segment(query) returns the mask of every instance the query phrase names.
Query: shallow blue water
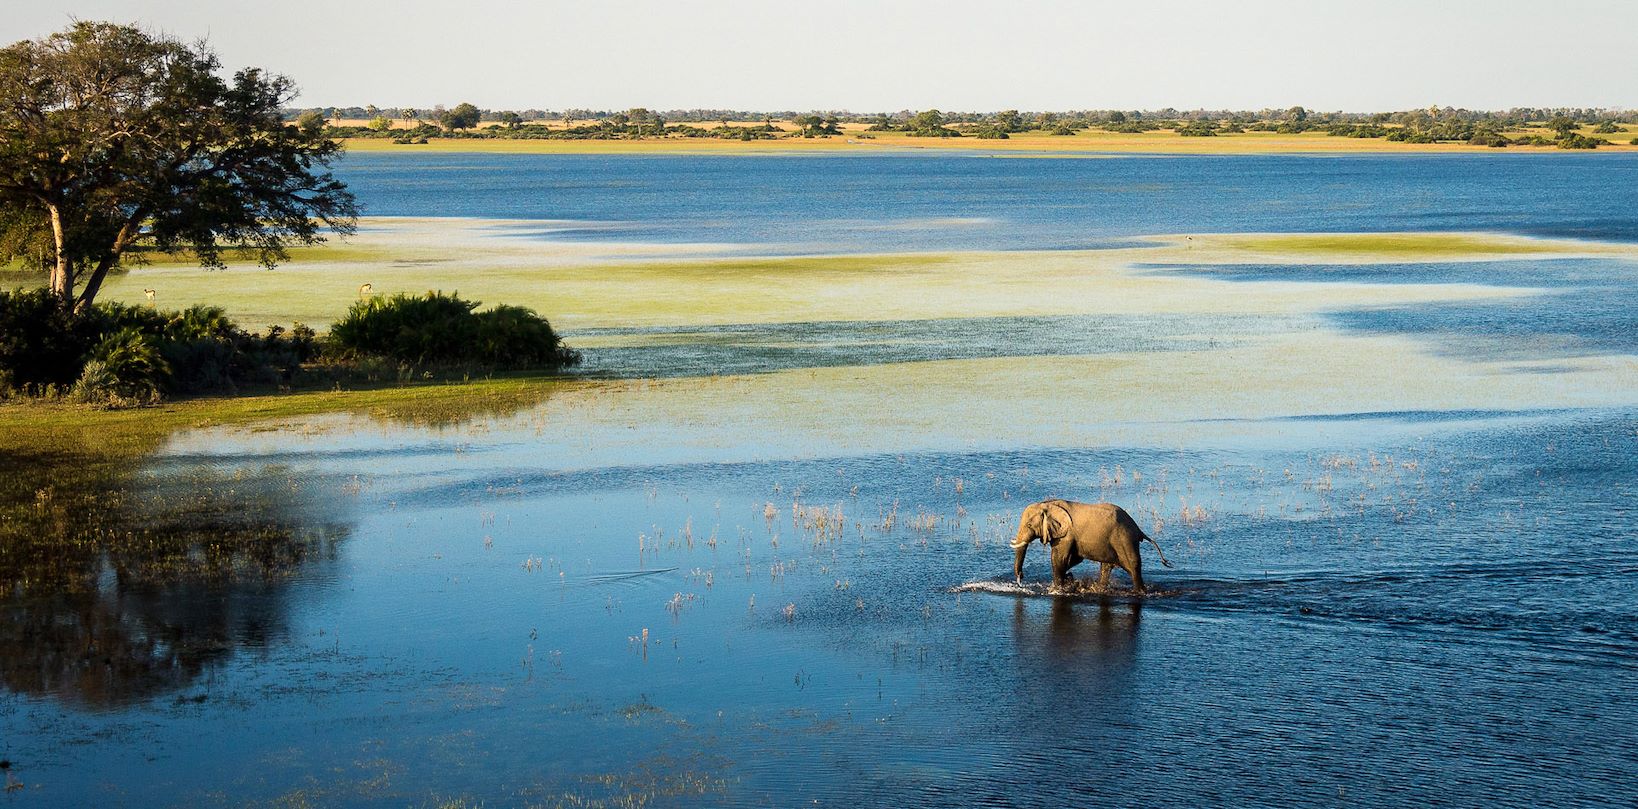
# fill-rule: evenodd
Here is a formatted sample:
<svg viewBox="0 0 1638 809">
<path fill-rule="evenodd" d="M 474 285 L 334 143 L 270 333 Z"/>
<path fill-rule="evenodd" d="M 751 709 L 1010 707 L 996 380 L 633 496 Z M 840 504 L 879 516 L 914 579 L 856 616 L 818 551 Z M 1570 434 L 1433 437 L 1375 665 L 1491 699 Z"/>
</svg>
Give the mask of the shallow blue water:
<svg viewBox="0 0 1638 809">
<path fill-rule="evenodd" d="M 1502 231 L 1526 235 L 1635 241 L 1638 232 L 1638 154 L 1557 155 L 1112 157 L 1019 159 L 968 154 L 853 156 L 608 156 L 401 154 L 362 153 L 346 157 L 338 173 L 358 194 L 367 214 L 551 220 L 532 230 L 545 238 L 757 246 L 757 253 L 831 253 L 962 250 L 1081 249 L 1128 245 L 1130 238 L 1171 232 Z"/>
<path fill-rule="evenodd" d="M 635 794 L 668 806 L 1063 804 L 1111 793 L 1132 804 L 1399 805 L 1405 797 L 1452 804 L 1605 806 L 1629 799 L 1638 712 L 1621 695 L 1638 679 L 1638 593 L 1632 556 L 1638 413 L 1543 413 L 1404 419 L 1305 449 L 1043 449 L 970 453 L 941 451 L 761 462 L 571 467 L 532 451 L 526 435 L 389 431 L 379 440 L 319 437 L 160 458 L 143 475 L 154 495 L 301 484 L 301 524 L 335 526 L 293 574 L 232 584 L 108 582 L 91 601 L 11 600 L 8 625 L 35 627 L 29 662 L 52 686 L 15 688 L 5 702 L 6 752 L 46 805 L 234 804 L 302 795 L 321 804 L 418 805 L 428 795 L 460 795 L 493 804 Z M 1020 504 L 1049 494 L 1120 501 L 1143 517 L 1178 500 L 1205 505 L 1211 519 L 1154 530 L 1176 569 L 1145 560 L 1155 596 L 1046 596 L 1042 553 L 1031 552 L 1028 589 L 1011 586 L 1006 541 Z M 823 540 L 793 521 L 793 501 L 845 509 L 843 534 Z M 109 671 L 76 663 L 77 644 L 92 640 L 122 663 Z M 1270 434 L 1307 432 L 1302 422 L 1263 425 Z M 377 450 L 337 452 L 337 440 Z"/>
<path fill-rule="evenodd" d="M 860 451 L 746 429 L 727 445 L 699 445 L 697 423 L 733 417 L 706 409 L 649 410 L 570 436 L 545 405 L 442 423 L 333 418 L 266 431 L 193 433 L 134 471 L 111 514 L 144 532 L 195 531 L 201 560 L 219 533 L 265 527 L 266 541 L 213 576 L 175 578 L 129 546 L 66 561 L 84 588 L 0 592 L 0 752 L 20 806 L 423 805 L 451 796 L 491 805 L 837 806 L 1112 805 L 1620 806 L 1634 803 L 1638 672 L 1638 410 L 1541 404 L 1513 410 L 1414 409 L 1195 422 L 1189 447 L 1168 439 L 1168 413 L 1154 413 L 1154 438 L 1107 446 L 996 446 L 989 428 L 1015 416 L 1004 403 L 957 391 L 971 423 Z M 549 238 L 728 242 L 756 252 L 1078 248 L 1164 232 L 1460 229 L 1633 240 L 1633 156 L 1509 156 L 999 160 L 973 156 L 814 158 L 352 156 L 343 170 L 374 214 L 566 220 Z M 595 352 L 591 370 L 612 375 L 789 369 L 960 358 L 1215 350 L 1266 336 L 1324 328 L 1415 336 L 1432 351 L 1478 360 L 1634 356 L 1630 261 L 1523 259 L 1503 262 L 1141 268 L 1142 272 L 1212 274 L 1238 282 L 1473 283 L 1547 290 L 1528 297 L 1287 317 L 1044 318 L 758 325 L 666 333 L 676 344 Z M 1175 569 L 1144 557 L 1153 595 L 1051 596 L 1042 550 L 1030 550 L 1027 587 L 1011 585 L 1009 540 L 1023 504 L 1047 495 L 1121 502 L 1158 538 Z M 575 407 L 616 407 L 648 383 L 620 382 Z M 798 507 L 841 512 L 839 534 L 821 535 Z M 873 404 L 891 414 L 900 391 L 887 388 Z"/>
<path fill-rule="evenodd" d="M 1580 258 L 1544 259 L 1524 257 L 1505 261 L 1465 261 L 1323 265 L 1303 264 L 1136 265 L 1148 271 L 1250 281 L 1340 282 L 1380 284 L 1467 284 L 1530 290 L 1533 294 L 1484 300 L 1349 309 L 1328 313 L 1326 319 L 1347 331 L 1360 333 L 1410 335 L 1426 342 L 1438 352 L 1476 360 L 1515 361 L 1578 357 L 1607 354 L 1638 355 L 1638 261 Z"/>
</svg>

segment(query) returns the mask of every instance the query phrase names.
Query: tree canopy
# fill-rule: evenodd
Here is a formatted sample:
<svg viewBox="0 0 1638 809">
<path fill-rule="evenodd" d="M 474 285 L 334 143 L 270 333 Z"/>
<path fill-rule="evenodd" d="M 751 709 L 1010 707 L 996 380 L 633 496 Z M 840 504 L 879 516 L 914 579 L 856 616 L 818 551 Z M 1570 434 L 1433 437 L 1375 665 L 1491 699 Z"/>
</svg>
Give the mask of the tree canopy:
<svg viewBox="0 0 1638 809">
<path fill-rule="evenodd" d="M 457 130 L 469 129 L 476 126 L 480 121 L 481 115 L 479 109 L 472 104 L 463 102 L 455 107 L 442 112 L 439 116 L 439 123 L 445 128 L 452 131 Z"/>
<path fill-rule="evenodd" d="M 328 169 L 341 146 L 323 134 L 322 120 L 285 124 L 280 111 L 295 95 L 289 79 L 248 67 L 224 79 L 217 56 L 203 45 L 191 45 L 135 27 L 97 22 L 81 22 L 41 40 L 22 41 L 0 51 L 0 258 L 33 260 L 50 267 L 50 291 L 82 309 L 91 303 L 108 272 L 139 245 L 166 252 L 193 251 L 204 266 L 222 267 L 222 249 L 248 249 L 267 267 L 286 257 L 287 245 L 323 242 L 325 229 L 344 236 L 355 228 L 357 208 L 353 197 Z"/>
<path fill-rule="evenodd" d="M 910 125 L 914 130 L 934 130 L 942 128 L 944 123 L 944 117 L 938 109 L 931 109 L 919 112 L 911 118 Z"/>
</svg>

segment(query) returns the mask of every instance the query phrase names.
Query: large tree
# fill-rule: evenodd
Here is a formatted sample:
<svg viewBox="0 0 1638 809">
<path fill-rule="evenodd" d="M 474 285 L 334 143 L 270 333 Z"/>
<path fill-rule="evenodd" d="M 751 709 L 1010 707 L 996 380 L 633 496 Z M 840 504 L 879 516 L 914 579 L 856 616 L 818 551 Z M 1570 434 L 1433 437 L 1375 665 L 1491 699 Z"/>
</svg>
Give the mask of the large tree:
<svg viewBox="0 0 1638 809">
<path fill-rule="evenodd" d="M 218 58 L 203 44 L 191 45 L 132 26 L 80 21 L 61 33 L 0 49 L 0 259 L 32 259 L 49 267 L 49 289 L 81 310 L 92 302 L 108 273 L 138 247 L 167 252 L 193 251 L 204 266 L 220 268 L 223 249 L 246 250 L 268 267 L 285 258 L 288 245 L 322 243 L 327 232 L 346 236 L 355 229 L 357 209 L 353 196 L 328 170 L 340 144 L 324 136 L 321 125 L 285 123 L 280 112 L 295 95 L 290 79 L 249 68 L 224 78 Z"/>
<path fill-rule="evenodd" d="M 463 102 L 452 109 L 444 111 L 439 114 L 439 123 L 446 129 L 451 131 L 468 129 L 479 125 L 481 114 L 478 108 L 471 104 Z"/>
</svg>

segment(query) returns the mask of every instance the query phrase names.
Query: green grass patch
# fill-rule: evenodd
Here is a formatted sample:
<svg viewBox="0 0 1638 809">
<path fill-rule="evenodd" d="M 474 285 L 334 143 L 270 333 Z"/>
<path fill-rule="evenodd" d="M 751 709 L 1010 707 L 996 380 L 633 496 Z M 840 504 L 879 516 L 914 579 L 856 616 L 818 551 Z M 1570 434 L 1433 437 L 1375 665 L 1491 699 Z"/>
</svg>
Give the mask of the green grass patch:
<svg viewBox="0 0 1638 809">
<path fill-rule="evenodd" d="M 880 273 L 885 267 L 898 270 L 934 267 L 951 263 L 955 257 L 941 254 L 884 254 L 880 255 L 859 255 L 715 259 L 691 261 L 634 262 L 591 268 L 594 272 L 632 276 L 648 275 L 683 279 L 691 276 L 728 278 L 768 276 L 777 277 L 787 276 L 805 279 L 817 276 L 844 276 L 865 273 Z"/>
<path fill-rule="evenodd" d="M 400 256 L 400 252 L 378 245 L 366 245 L 353 242 L 332 241 L 319 244 L 287 247 L 287 258 L 277 263 L 281 266 L 290 263 L 339 262 L 370 262 L 391 261 Z M 168 253 L 138 250 L 130 253 L 127 268 L 144 266 L 159 267 L 199 267 L 199 257 L 190 251 Z M 231 269 L 260 269 L 258 256 L 254 251 L 224 250 L 219 258 Z"/>
<path fill-rule="evenodd" d="M 1497 254 L 1526 254 L 1563 252 L 1565 244 L 1537 243 L 1513 237 L 1488 237 L 1482 234 L 1454 233 L 1337 233 L 1333 234 L 1268 234 L 1218 237 L 1224 246 L 1239 250 L 1299 255 L 1308 254 L 1342 254 L 1390 257 L 1442 257 Z"/>
<path fill-rule="evenodd" d="M 957 257 L 945 255 L 884 255 L 725 259 L 642 260 L 552 266 L 528 261 L 529 251 L 549 249 L 526 245 L 479 255 L 425 253 L 422 261 L 359 260 L 337 264 L 293 261 L 270 271 L 236 269 L 225 273 L 186 267 L 148 267 L 108 280 L 102 299 L 144 304 L 144 289 L 155 288 L 157 305 L 166 308 L 205 304 L 222 307 L 237 321 L 250 327 L 301 322 L 321 329 L 338 320 L 360 299 L 359 284 L 370 282 L 375 297 L 440 290 L 488 305 L 503 303 L 533 308 L 559 328 L 679 322 L 730 322 L 807 317 L 803 310 L 824 298 L 847 292 L 850 285 L 880 284 L 894 277 L 920 277 L 953 265 Z"/>
</svg>

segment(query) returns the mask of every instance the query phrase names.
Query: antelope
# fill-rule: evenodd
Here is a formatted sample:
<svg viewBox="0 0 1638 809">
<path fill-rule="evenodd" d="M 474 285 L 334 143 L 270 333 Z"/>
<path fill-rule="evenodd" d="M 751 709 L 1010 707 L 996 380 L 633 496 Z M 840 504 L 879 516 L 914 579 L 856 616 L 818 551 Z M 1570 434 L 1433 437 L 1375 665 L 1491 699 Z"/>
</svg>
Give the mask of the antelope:
<svg viewBox="0 0 1638 809">
<path fill-rule="evenodd" d="M 372 284 L 368 283 L 362 283 L 358 289 L 358 295 L 361 300 L 367 297 L 371 296 L 373 288 Z"/>
<path fill-rule="evenodd" d="M 145 295 L 147 302 L 151 305 L 155 302 L 156 290 L 151 288 L 145 288 L 143 291 Z"/>
</svg>

